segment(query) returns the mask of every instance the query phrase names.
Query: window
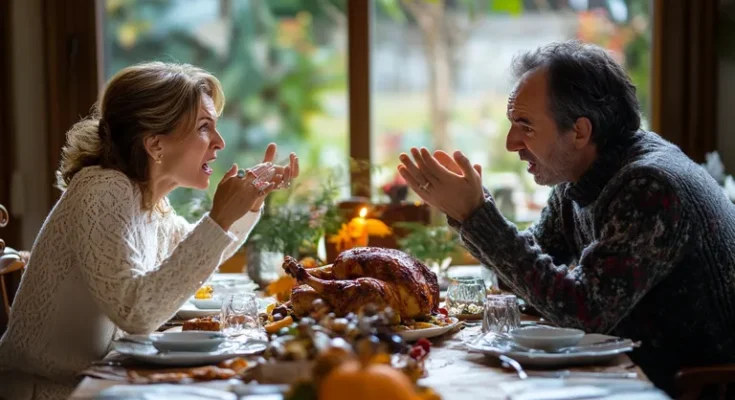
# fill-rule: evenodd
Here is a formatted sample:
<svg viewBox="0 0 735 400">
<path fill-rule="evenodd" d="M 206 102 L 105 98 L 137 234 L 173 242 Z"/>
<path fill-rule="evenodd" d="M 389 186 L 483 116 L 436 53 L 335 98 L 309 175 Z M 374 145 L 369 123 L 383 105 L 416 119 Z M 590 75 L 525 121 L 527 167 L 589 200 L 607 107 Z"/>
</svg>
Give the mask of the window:
<svg viewBox="0 0 735 400">
<path fill-rule="evenodd" d="M 372 61 L 372 99 L 373 105 L 372 162 L 380 167 L 373 175 L 373 184 L 379 185 L 394 178 L 399 154 L 412 146 L 425 146 L 430 149 L 461 150 L 474 162 L 483 165 L 485 184 L 494 192 L 504 215 L 520 223 L 537 220 L 550 189 L 537 186 L 516 154 L 505 151 L 505 138 L 510 126 L 505 114 L 507 98 L 512 86 L 509 67 L 514 55 L 553 41 L 579 39 L 606 47 L 625 66 L 637 87 L 645 121 L 650 109 L 651 19 L 648 0 L 486 1 L 469 0 L 423 2 L 385 1 L 374 2 Z"/>
<path fill-rule="evenodd" d="M 504 113 L 511 85 L 509 67 L 514 55 L 552 41 L 576 38 L 604 46 L 627 68 L 637 88 L 646 123 L 650 111 L 651 11 L 649 0 L 481 0 L 371 0 L 372 12 L 356 17 L 346 12 L 348 0 L 106 0 L 105 5 L 104 38 L 104 69 L 106 78 L 127 65 L 151 59 L 193 63 L 209 70 L 222 80 L 228 103 L 218 126 L 228 145 L 220 154 L 215 177 L 233 162 L 247 166 L 258 162 L 268 141 L 278 142 L 282 155 L 297 150 L 305 171 L 304 182 L 317 182 L 324 168 L 340 168 L 344 196 L 349 195 L 349 134 L 348 130 L 347 25 L 349 18 L 370 18 L 372 40 L 370 47 L 348 50 L 370 52 L 371 93 L 350 93 L 354 96 L 369 96 L 372 109 L 371 138 L 372 187 L 378 188 L 395 177 L 399 153 L 413 146 L 465 151 L 473 162 L 483 164 L 485 184 L 494 192 L 504 214 L 519 223 L 536 220 L 550 190 L 535 184 L 516 154 L 505 151 L 505 138 L 509 125 Z M 193 192 L 181 191 L 171 196 L 175 206 L 191 204 Z M 386 201 L 379 190 L 373 189 L 375 201 Z"/>
<path fill-rule="evenodd" d="M 316 183 L 326 168 L 342 172 L 340 176 L 345 195 L 349 193 L 347 113 L 346 37 L 345 0 L 312 1 L 306 2 L 283 0 L 109 0 L 104 3 L 103 43 L 105 80 L 127 65 L 154 60 L 189 63 L 205 68 L 220 79 L 226 95 L 226 106 L 217 126 L 226 143 L 226 148 L 218 154 L 210 192 L 216 188 L 216 182 L 234 161 L 244 167 L 260 162 L 266 146 L 272 141 L 280 145 L 277 159 L 284 158 L 292 151 L 299 153 L 303 174 L 302 184 Z M 174 207 L 183 214 L 191 214 L 182 208 L 194 205 L 204 198 L 189 190 L 178 190 L 170 196 Z"/>
</svg>

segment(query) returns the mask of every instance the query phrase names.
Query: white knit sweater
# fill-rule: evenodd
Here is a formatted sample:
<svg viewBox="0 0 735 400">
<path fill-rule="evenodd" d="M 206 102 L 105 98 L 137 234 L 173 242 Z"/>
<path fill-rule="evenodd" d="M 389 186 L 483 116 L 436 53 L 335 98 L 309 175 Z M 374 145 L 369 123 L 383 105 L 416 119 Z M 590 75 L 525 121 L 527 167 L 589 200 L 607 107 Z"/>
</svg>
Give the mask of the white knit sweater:
<svg viewBox="0 0 735 400">
<path fill-rule="evenodd" d="M 215 268 L 242 244 L 259 218 L 260 213 L 248 213 L 226 232 L 207 215 L 193 226 L 172 213 L 164 217 L 141 209 L 141 190 L 121 172 L 89 166 L 77 174 L 46 220 L 38 236 L 12 308 L 8 330 L 0 341 L 0 399 L 52 399 L 68 397 L 78 380 L 77 373 L 85 369 L 91 361 L 102 358 L 110 349 L 111 341 L 122 333 L 150 333 L 172 317 L 177 311 L 213 272 Z"/>
</svg>

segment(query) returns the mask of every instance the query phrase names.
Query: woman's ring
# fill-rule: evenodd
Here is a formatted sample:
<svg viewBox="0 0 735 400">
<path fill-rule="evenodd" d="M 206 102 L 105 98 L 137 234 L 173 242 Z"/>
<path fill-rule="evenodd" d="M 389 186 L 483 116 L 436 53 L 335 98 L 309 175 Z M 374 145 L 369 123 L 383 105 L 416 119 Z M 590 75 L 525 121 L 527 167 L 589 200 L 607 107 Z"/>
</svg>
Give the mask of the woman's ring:
<svg viewBox="0 0 735 400">
<path fill-rule="evenodd" d="M 426 191 L 427 191 L 428 188 L 430 184 L 430 181 L 429 183 L 428 181 L 423 184 L 419 186 L 421 190 Z"/>
<path fill-rule="evenodd" d="M 246 176 L 246 171 L 242 168 L 237 171 L 237 177 L 242 179 L 243 178 Z"/>
</svg>

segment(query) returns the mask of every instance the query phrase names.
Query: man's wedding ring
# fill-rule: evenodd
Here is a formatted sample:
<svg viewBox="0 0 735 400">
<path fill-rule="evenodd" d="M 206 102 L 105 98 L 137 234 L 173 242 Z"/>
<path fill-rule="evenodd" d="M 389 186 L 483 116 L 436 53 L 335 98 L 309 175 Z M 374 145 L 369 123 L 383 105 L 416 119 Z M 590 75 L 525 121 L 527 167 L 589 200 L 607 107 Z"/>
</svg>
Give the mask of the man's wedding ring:
<svg viewBox="0 0 735 400">
<path fill-rule="evenodd" d="M 245 177 L 246 175 L 246 171 L 242 168 L 237 171 L 237 177 L 241 179 Z"/>
<path fill-rule="evenodd" d="M 430 184 L 428 181 L 424 183 L 419 186 L 421 190 L 426 191 L 427 191 L 428 188 Z"/>
</svg>

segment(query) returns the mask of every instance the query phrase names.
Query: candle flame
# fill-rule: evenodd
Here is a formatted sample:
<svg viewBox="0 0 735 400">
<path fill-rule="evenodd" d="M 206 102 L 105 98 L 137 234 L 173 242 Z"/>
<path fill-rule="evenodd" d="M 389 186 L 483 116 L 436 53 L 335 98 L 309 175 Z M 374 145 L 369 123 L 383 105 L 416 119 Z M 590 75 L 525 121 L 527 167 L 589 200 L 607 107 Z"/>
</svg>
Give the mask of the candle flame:
<svg viewBox="0 0 735 400">
<path fill-rule="evenodd" d="M 360 209 L 359 213 L 359 217 L 361 218 L 365 218 L 367 216 L 368 210 L 366 207 L 364 207 Z"/>
</svg>

